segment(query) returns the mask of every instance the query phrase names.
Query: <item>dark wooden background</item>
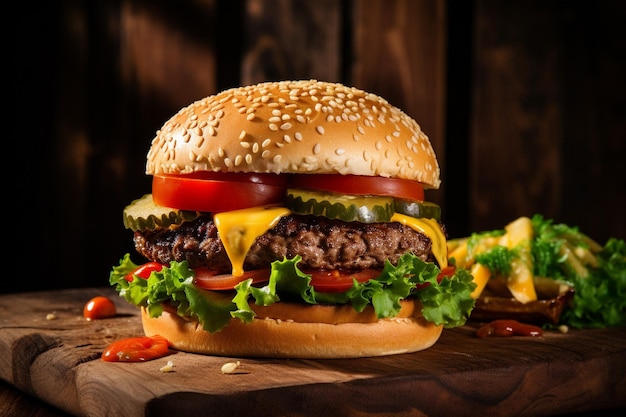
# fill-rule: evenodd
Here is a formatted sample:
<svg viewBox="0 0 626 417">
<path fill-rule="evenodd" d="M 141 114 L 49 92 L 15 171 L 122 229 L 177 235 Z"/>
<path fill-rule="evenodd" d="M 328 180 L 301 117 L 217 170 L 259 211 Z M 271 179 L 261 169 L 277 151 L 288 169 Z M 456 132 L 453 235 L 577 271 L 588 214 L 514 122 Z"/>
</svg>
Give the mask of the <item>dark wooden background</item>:
<svg viewBox="0 0 626 417">
<path fill-rule="evenodd" d="M 131 247 L 131 233 L 123 228 L 120 214 L 124 206 L 150 189 L 150 179 L 144 175 L 145 156 L 154 133 L 175 111 L 195 100 L 229 87 L 269 80 L 314 78 L 345 83 L 380 94 L 415 118 L 431 138 L 442 167 L 442 189 L 429 192 L 428 198 L 442 205 L 449 236 L 460 237 L 473 231 L 500 228 L 518 216 L 537 213 L 578 227 L 602 243 L 612 236 L 625 238 L 626 90 L 626 2 L 619 0 L 575 1 L 501 0 L 274 0 L 66 0 L 33 5 L 22 1 L 4 18 L 9 46 L 4 54 L 8 135 L 3 135 L 5 169 L 3 274 L 0 292 L 108 285 L 108 271 Z"/>
</svg>

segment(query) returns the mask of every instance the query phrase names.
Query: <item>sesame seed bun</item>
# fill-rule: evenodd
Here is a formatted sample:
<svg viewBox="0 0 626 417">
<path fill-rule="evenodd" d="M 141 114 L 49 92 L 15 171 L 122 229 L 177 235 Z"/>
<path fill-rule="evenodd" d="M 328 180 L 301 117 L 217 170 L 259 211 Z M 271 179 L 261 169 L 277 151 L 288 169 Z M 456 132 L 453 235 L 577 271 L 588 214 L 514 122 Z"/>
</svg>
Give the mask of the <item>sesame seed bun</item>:
<svg viewBox="0 0 626 417">
<path fill-rule="evenodd" d="M 313 305 L 305 307 L 301 305 L 288 303 L 276 303 L 268 309 L 256 307 L 257 316 L 252 323 L 246 324 L 236 319 L 218 333 L 205 332 L 197 321 L 183 318 L 166 310 L 158 318 L 150 318 L 145 309 L 141 310 L 144 331 L 147 336 L 160 335 L 166 338 L 172 347 L 178 350 L 196 353 L 222 356 L 323 359 L 372 357 L 415 352 L 429 348 L 440 338 L 443 328 L 425 320 L 421 315 L 419 301 L 403 301 L 403 307 L 399 316 L 393 318 L 377 320 L 372 311 L 367 310 L 363 313 L 357 313 L 350 307 Z"/>
<path fill-rule="evenodd" d="M 440 169 L 430 141 L 415 120 L 377 95 L 340 84 L 309 80 L 272 82 L 231 89 L 195 102 L 179 111 L 157 133 L 147 157 L 146 174 L 183 174 L 201 171 L 326 174 L 333 173 L 400 178 L 418 181 L 426 188 L 438 188 L 440 184 Z"/>
</svg>

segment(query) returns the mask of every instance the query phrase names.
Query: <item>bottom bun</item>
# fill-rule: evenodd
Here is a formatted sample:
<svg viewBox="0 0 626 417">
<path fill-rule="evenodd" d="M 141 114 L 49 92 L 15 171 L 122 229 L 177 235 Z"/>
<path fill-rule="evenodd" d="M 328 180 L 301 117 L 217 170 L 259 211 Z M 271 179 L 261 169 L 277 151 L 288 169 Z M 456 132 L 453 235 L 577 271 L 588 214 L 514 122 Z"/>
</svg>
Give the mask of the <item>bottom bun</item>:
<svg viewBox="0 0 626 417">
<path fill-rule="evenodd" d="M 151 318 L 143 307 L 141 311 L 143 327 L 147 336 L 161 335 L 169 341 L 172 348 L 183 351 L 210 355 L 248 357 L 324 359 L 339 358 L 352 358 L 382 356 L 414 352 L 429 348 L 440 338 L 443 328 L 425 320 L 413 302 L 404 302 L 410 306 L 411 314 L 407 317 L 377 320 L 370 322 L 342 322 L 338 323 L 308 322 L 298 322 L 291 320 L 267 318 L 255 318 L 252 323 L 246 324 L 235 318 L 224 329 L 215 333 L 206 332 L 197 321 L 183 318 L 166 310 L 158 318 Z M 293 304 L 293 308 L 300 310 L 309 308 L 334 310 L 334 306 L 305 306 Z"/>
</svg>

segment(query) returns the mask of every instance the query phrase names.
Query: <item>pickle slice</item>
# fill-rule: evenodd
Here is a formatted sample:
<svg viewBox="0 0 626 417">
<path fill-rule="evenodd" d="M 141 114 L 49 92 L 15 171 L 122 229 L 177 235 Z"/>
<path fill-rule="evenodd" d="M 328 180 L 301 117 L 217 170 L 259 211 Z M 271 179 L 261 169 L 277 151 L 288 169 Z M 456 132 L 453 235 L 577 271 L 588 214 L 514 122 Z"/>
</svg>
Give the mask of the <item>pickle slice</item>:
<svg viewBox="0 0 626 417">
<path fill-rule="evenodd" d="M 123 223 L 125 227 L 134 231 L 141 230 L 154 230 L 158 228 L 167 228 L 173 226 L 178 226 L 184 222 L 193 220 L 200 216 L 201 212 L 180 210 L 176 209 L 159 206 L 154 203 L 151 194 L 147 194 L 132 202 L 123 211 Z"/>
<path fill-rule="evenodd" d="M 395 212 L 417 218 L 431 218 L 441 222 L 441 207 L 434 203 L 425 201 L 418 201 L 399 199 L 394 199 L 394 208 Z"/>
<path fill-rule="evenodd" d="M 347 221 L 357 221 L 365 223 L 384 222 L 389 222 L 394 212 L 392 197 L 346 195 L 329 192 L 323 192 L 299 189 L 287 189 L 286 207 L 295 213 L 305 215 L 309 214 Z"/>
</svg>

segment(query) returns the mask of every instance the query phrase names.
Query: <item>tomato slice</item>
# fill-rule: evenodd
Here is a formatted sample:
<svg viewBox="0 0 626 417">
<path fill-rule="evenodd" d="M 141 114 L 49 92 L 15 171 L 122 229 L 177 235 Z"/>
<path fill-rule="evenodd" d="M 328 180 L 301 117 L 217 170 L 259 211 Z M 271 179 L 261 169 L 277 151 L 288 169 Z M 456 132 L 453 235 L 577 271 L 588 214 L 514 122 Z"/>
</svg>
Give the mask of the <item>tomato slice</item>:
<svg viewBox="0 0 626 417">
<path fill-rule="evenodd" d="M 456 267 L 453 265 L 448 265 L 441 270 L 437 277 L 437 282 L 440 283 L 444 278 L 448 278 L 454 275 L 456 271 Z M 427 282 L 425 283 L 416 285 L 416 289 L 421 289 L 427 287 L 431 283 Z"/>
<path fill-rule="evenodd" d="M 410 180 L 394 178 L 376 177 L 352 175 L 328 174 L 299 174 L 292 177 L 290 187 L 295 188 L 302 188 L 315 189 L 345 194 L 366 195 L 391 196 L 398 198 L 419 201 L 424 201 L 424 192 L 423 185 L 418 182 Z"/>
<path fill-rule="evenodd" d="M 449 265 L 445 267 L 444 267 L 440 272 L 437 279 L 439 283 L 444 277 L 448 278 L 454 275 L 456 271 L 456 267 L 453 265 Z"/>
<path fill-rule="evenodd" d="M 324 271 L 319 271 L 305 270 L 304 273 L 311 275 L 311 284 L 317 292 L 343 292 L 348 290 L 353 284 L 353 278 L 360 282 L 364 282 L 376 277 L 381 274 L 379 270 L 368 269 L 356 272 L 345 272 L 336 270 Z M 208 290 L 231 290 L 240 282 L 252 278 L 253 284 L 265 282 L 269 280 L 270 269 L 262 269 L 250 271 L 245 271 L 243 275 L 237 277 L 230 274 L 221 274 L 202 268 L 194 269 L 194 284 L 200 288 Z"/>
<path fill-rule="evenodd" d="M 209 270 L 205 268 L 194 269 L 194 283 L 197 287 L 208 290 L 232 290 L 237 284 L 250 278 L 253 280 L 253 284 L 268 281 L 270 273 L 270 269 L 262 269 L 249 271 L 245 271 L 243 275 L 239 276 L 235 276 L 231 274 L 219 274 L 214 271 Z"/>
<path fill-rule="evenodd" d="M 159 335 L 149 337 L 134 337 L 119 340 L 108 345 L 101 356 L 104 361 L 115 362 L 136 362 L 153 360 L 164 356 L 169 353 L 169 342 L 163 337 Z"/>
<path fill-rule="evenodd" d="M 314 291 L 331 293 L 332 292 L 344 292 L 351 288 L 353 284 L 353 279 L 355 279 L 359 282 L 365 282 L 380 275 L 381 270 L 367 269 L 362 271 L 348 272 L 336 270 L 322 271 L 302 271 L 311 275 L 311 285 L 316 290 Z"/>
<path fill-rule="evenodd" d="M 135 276 L 137 276 L 144 279 L 148 279 L 152 271 L 160 271 L 164 265 L 157 262 L 148 262 L 139 266 L 134 270 L 125 276 L 126 281 L 132 282 Z"/>
<path fill-rule="evenodd" d="M 287 176 L 274 174 L 240 173 L 224 173 L 205 172 L 183 175 L 153 175 L 152 192 L 154 202 L 159 205 L 184 210 L 189 210 L 207 212 L 220 212 L 278 203 L 283 201 L 287 182 Z"/>
</svg>

